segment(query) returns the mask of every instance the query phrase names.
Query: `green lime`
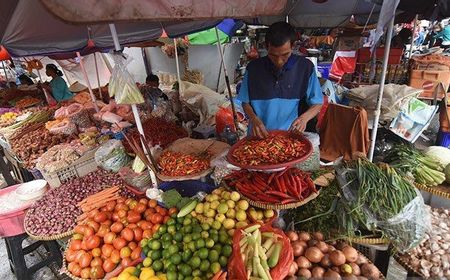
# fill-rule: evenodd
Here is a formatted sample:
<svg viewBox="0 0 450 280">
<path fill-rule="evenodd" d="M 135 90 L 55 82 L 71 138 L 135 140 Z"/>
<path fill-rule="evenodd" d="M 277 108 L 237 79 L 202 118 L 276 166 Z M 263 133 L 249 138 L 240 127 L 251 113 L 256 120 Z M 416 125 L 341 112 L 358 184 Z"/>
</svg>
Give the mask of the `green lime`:
<svg viewBox="0 0 450 280">
<path fill-rule="evenodd" d="M 193 241 L 200 239 L 201 238 L 201 234 L 199 233 L 193 233 L 192 236 L 192 240 L 195 240 Z"/>
<path fill-rule="evenodd" d="M 147 239 L 142 239 L 140 242 L 140 247 L 145 248 L 147 245 L 149 240 Z"/>
<path fill-rule="evenodd" d="M 182 254 L 182 259 L 184 262 L 188 262 L 191 259 L 192 255 L 192 251 L 188 250 L 185 250 Z"/>
<path fill-rule="evenodd" d="M 193 229 L 191 225 L 186 225 L 188 226 L 183 227 L 183 229 L 182 229 L 184 233 L 192 233 Z"/>
<path fill-rule="evenodd" d="M 203 230 L 201 226 L 197 225 L 196 224 L 193 228 L 193 232 L 196 233 L 201 233 Z"/>
<path fill-rule="evenodd" d="M 185 218 L 186 217 L 181 217 L 177 218 L 177 224 L 182 224 Z"/>
<path fill-rule="evenodd" d="M 210 225 L 206 223 L 202 223 L 204 224 L 201 224 L 201 226 L 204 231 L 208 231 L 210 229 Z"/>
<path fill-rule="evenodd" d="M 167 233 L 165 233 L 166 234 L 163 234 L 161 239 L 163 240 L 161 241 L 172 241 L 173 238 L 171 234 Z"/>
<path fill-rule="evenodd" d="M 180 264 L 182 259 L 181 255 L 177 253 L 173 254 L 170 258 L 171 262 L 176 265 Z"/>
<path fill-rule="evenodd" d="M 211 263 L 217 262 L 219 259 L 219 252 L 218 252 L 215 250 L 210 250 L 209 253 L 208 258 Z"/>
<path fill-rule="evenodd" d="M 210 233 L 210 237 L 216 244 L 219 240 L 219 235 L 216 233 Z"/>
<path fill-rule="evenodd" d="M 189 214 L 185 216 L 185 219 L 190 219 L 193 217 L 191 216 L 193 215 Z"/>
<path fill-rule="evenodd" d="M 184 276 L 182 274 L 178 274 L 178 279 L 176 280 L 184 280 Z"/>
<path fill-rule="evenodd" d="M 177 266 L 174 264 L 172 263 L 168 265 L 166 270 L 168 271 L 172 271 L 177 272 Z"/>
<path fill-rule="evenodd" d="M 183 225 L 186 226 L 191 224 L 192 222 L 193 221 L 189 218 L 187 218 L 183 221 Z"/>
<path fill-rule="evenodd" d="M 159 232 L 155 232 L 152 237 L 154 239 L 159 239 L 161 237 L 161 233 Z"/>
<path fill-rule="evenodd" d="M 168 271 L 166 274 L 167 280 L 177 280 L 178 278 L 177 272 L 173 271 Z"/>
<path fill-rule="evenodd" d="M 227 243 L 229 239 L 229 237 L 227 233 L 224 234 L 220 233 L 219 236 L 219 242 L 223 244 L 227 244 Z"/>
<path fill-rule="evenodd" d="M 197 239 L 199 240 L 196 240 L 196 249 L 200 249 L 205 247 L 206 243 L 205 245 L 205 240 L 201 239 Z"/>
<path fill-rule="evenodd" d="M 176 214 L 172 214 L 170 217 L 176 220 L 177 220 L 177 214 L 175 213 Z"/>
<path fill-rule="evenodd" d="M 162 253 L 162 258 L 165 259 L 169 258 L 171 255 L 169 251 L 170 250 L 163 250 Z"/>
<path fill-rule="evenodd" d="M 143 247 L 142 251 L 144 254 L 144 255 L 148 256 L 147 255 L 150 250 L 151 249 L 147 247 Z"/>
<path fill-rule="evenodd" d="M 201 237 L 204 239 L 208 238 L 209 236 L 209 232 L 205 231 L 202 231 L 201 233 Z"/>
<path fill-rule="evenodd" d="M 207 248 L 212 248 L 215 244 L 214 240 L 210 238 L 206 239 L 206 240 L 205 244 Z"/>
<path fill-rule="evenodd" d="M 222 267 L 226 267 L 228 262 L 228 258 L 224 256 L 220 256 L 219 258 L 219 262 Z"/>
<path fill-rule="evenodd" d="M 211 228 L 209 231 L 210 235 L 217 235 L 220 233 L 215 229 Z"/>
<path fill-rule="evenodd" d="M 167 227 L 167 232 L 171 234 L 175 234 L 177 229 L 175 229 L 177 228 L 173 225 Z"/>
<path fill-rule="evenodd" d="M 155 272 L 161 271 L 163 268 L 163 262 L 159 260 L 158 260 L 154 262 L 153 261 L 152 267 Z"/>
<path fill-rule="evenodd" d="M 195 241 L 192 241 L 188 243 L 187 246 L 188 249 L 194 252 L 195 250 L 196 252 L 196 245 Z"/>
<path fill-rule="evenodd" d="M 215 250 L 220 254 L 222 250 L 222 245 L 218 243 L 216 244 L 211 248 Z"/>
<path fill-rule="evenodd" d="M 203 260 L 207 259 L 209 254 L 208 253 L 208 249 L 206 248 L 200 248 L 202 249 L 198 250 L 198 256 Z"/>
<path fill-rule="evenodd" d="M 226 257 L 230 257 L 232 253 L 232 248 L 231 246 L 227 244 L 228 245 L 224 245 L 222 249 L 222 255 Z"/>
<path fill-rule="evenodd" d="M 176 220 L 173 218 L 169 218 L 166 223 L 168 226 L 173 225 L 175 225 L 176 224 Z"/>
<path fill-rule="evenodd" d="M 172 241 L 163 241 L 162 243 L 162 247 L 163 249 L 167 249 L 172 245 Z"/>
<path fill-rule="evenodd" d="M 179 224 L 177 224 L 175 225 L 176 229 L 177 232 L 181 230 L 183 227 L 183 225 Z"/>
<path fill-rule="evenodd" d="M 151 255 L 151 259 L 154 261 L 161 259 L 162 255 L 162 252 L 160 251 L 152 251 Z"/>
<path fill-rule="evenodd" d="M 146 255 L 146 256 L 151 258 L 151 254 L 152 256 L 153 251 L 149 250 Z"/>
<path fill-rule="evenodd" d="M 151 249 L 154 250 L 158 250 L 160 249 L 162 244 L 161 243 L 161 242 L 157 240 L 153 240 L 155 241 L 152 241 L 151 245 Z"/>
<path fill-rule="evenodd" d="M 163 234 L 167 232 L 167 225 L 161 225 L 159 228 L 158 232 L 161 234 Z M 157 237 L 152 236 L 155 238 Z"/>
<path fill-rule="evenodd" d="M 186 234 L 183 238 L 183 242 L 186 243 L 190 243 L 188 242 L 192 241 L 192 237 L 189 233 L 187 236 Z"/>
<path fill-rule="evenodd" d="M 194 276 L 193 280 L 203 280 L 198 276 Z"/>
<path fill-rule="evenodd" d="M 180 242 L 183 240 L 183 236 L 182 233 L 179 232 L 175 233 L 175 234 L 173 238 L 175 241 Z"/>
<path fill-rule="evenodd" d="M 206 274 L 206 278 L 209 279 L 210 279 L 214 276 L 211 272 L 207 272 Z"/>
<path fill-rule="evenodd" d="M 178 253 L 179 249 L 177 245 L 173 244 L 169 246 L 168 250 L 171 256 L 172 255 L 176 253 Z"/>
<path fill-rule="evenodd" d="M 203 260 L 200 265 L 200 271 L 204 272 L 208 271 L 210 266 L 210 262 L 207 260 Z"/>
<path fill-rule="evenodd" d="M 215 274 L 221 270 L 221 266 L 220 263 L 216 262 L 214 262 L 211 264 L 210 271 L 214 274 Z"/>
<path fill-rule="evenodd" d="M 133 273 L 132 275 L 138 277 L 139 277 L 140 273 L 141 273 L 141 269 L 137 267 L 136 268 Z"/>
<path fill-rule="evenodd" d="M 188 276 L 183 279 L 185 280 L 193 280 L 193 277 L 192 276 Z"/>
<path fill-rule="evenodd" d="M 194 258 L 193 256 L 189 262 L 189 264 L 190 264 L 192 268 L 198 268 L 200 266 L 201 262 L 201 261 L 200 257 L 196 256 L 194 256 Z"/>
<path fill-rule="evenodd" d="M 202 274 L 202 272 L 198 269 L 197 269 L 193 271 L 192 276 L 197 277 L 201 276 Z"/>
<path fill-rule="evenodd" d="M 182 275 L 187 276 L 191 276 L 192 272 L 192 270 L 190 266 L 186 264 L 183 264 L 181 267 L 180 272 Z"/>
<path fill-rule="evenodd" d="M 146 267 L 150 267 L 150 266 L 152 263 L 152 259 L 148 257 L 146 257 L 143 262 L 143 266 Z"/>
</svg>

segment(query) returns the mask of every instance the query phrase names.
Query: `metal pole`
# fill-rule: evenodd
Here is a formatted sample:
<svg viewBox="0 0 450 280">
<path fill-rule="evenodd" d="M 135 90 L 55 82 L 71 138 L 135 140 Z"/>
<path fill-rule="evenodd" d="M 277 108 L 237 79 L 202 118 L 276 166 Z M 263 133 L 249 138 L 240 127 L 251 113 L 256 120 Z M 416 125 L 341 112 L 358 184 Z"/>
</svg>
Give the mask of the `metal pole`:
<svg viewBox="0 0 450 280">
<path fill-rule="evenodd" d="M 102 94 L 100 80 L 99 74 L 97 61 L 96 54 L 94 51 L 94 57 L 96 73 L 98 85 L 99 96 L 101 100 L 102 98 Z"/>
<path fill-rule="evenodd" d="M 141 48 L 142 57 L 144 61 L 145 71 L 146 69 L 146 74 L 147 76 L 151 74 L 151 70 L 149 64 L 148 66 L 148 61 L 147 56 L 145 50 L 145 48 Z"/>
<path fill-rule="evenodd" d="M 377 135 L 378 124 L 381 111 L 381 105 L 383 96 L 384 88 L 389 56 L 393 30 L 394 24 L 394 20 L 395 16 L 394 15 L 389 23 L 386 36 L 386 40 L 383 60 L 381 77 L 376 107 L 371 136 L 371 141 L 369 153 L 369 160 L 372 161 L 375 147 L 375 142 Z"/>
<path fill-rule="evenodd" d="M 174 37 L 173 41 L 174 41 L 175 52 L 176 68 L 177 73 L 178 87 L 179 93 L 181 90 L 181 82 L 180 69 L 178 56 L 177 45 L 176 39 Z"/>
<path fill-rule="evenodd" d="M 8 76 L 6 67 L 4 61 L 2 61 L 2 65 L 4 70 L 6 83 L 8 86 Z"/>
<path fill-rule="evenodd" d="M 220 39 L 217 27 L 215 29 L 217 40 L 217 45 L 220 56 L 221 56 L 221 60 L 224 72 L 225 80 L 227 86 L 228 92 L 228 96 L 230 100 L 233 116 L 236 131 L 238 131 L 238 126 L 237 115 L 235 107 L 233 100 L 230 83 L 229 78 L 227 71 L 226 65 L 225 64 L 223 50 L 221 46 Z"/>
<path fill-rule="evenodd" d="M 76 52 L 77 56 L 79 60 L 80 66 L 85 79 L 92 101 L 96 112 L 99 112 L 99 109 L 97 105 L 96 99 L 93 92 L 86 70 L 84 66 L 83 60 L 80 54 L 80 52 Z"/>
<path fill-rule="evenodd" d="M 418 21 L 418 14 L 416 14 L 414 21 L 412 33 L 411 37 L 410 46 L 410 51 L 408 55 L 408 61 L 409 61 L 412 55 L 413 50 L 414 38 L 414 33 L 416 29 Z"/>
</svg>

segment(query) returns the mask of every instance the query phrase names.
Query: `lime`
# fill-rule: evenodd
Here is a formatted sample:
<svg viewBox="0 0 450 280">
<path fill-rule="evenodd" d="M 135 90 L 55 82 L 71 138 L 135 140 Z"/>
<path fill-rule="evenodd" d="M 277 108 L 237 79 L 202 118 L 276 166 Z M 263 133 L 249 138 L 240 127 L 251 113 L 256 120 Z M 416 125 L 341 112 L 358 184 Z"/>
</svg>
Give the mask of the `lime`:
<svg viewBox="0 0 450 280">
<path fill-rule="evenodd" d="M 172 255 L 176 253 L 178 253 L 179 249 L 177 245 L 173 244 L 169 246 L 168 250 L 171 256 Z"/>
<path fill-rule="evenodd" d="M 211 264 L 210 271 L 214 274 L 215 274 L 221 270 L 221 266 L 220 263 L 216 262 L 215 262 Z"/>
<path fill-rule="evenodd" d="M 168 249 L 170 245 L 171 246 L 172 245 L 172 241 L 163 241 L 162 244 L 162 248 L 164 249 Z"/>
<path fill-rule="evenodd" d="M 142 247 L 143 248 L 147 246 L 149 240 L 147 239 L 142 239 L 140 242 L 140 247 Z"/>
<path fill-rule="evenodd" d="M 183 225 L 186 226 L 191 224 L 192 222 L 193 221 L 189 218 L 187 218 L 183 221 Z"/>
<path fill-rule="evenodd" d="M 167 227 L 168 229 L 167 225 L 161 225 L 158 231 L 158 232 L 162 234 L 167 232 Z M 155 235 L 154 238 L 156 238 Z"/>
<path fill-rule="evenodd" d="M 185 280 L 193 280 L 193 277 L 192 276 L 188 276 L 183 279 Z"/>
<path fill-rule="evenodd" d="M 182 259 L 184 262 L 188 262 L 191 259 L 192 255 L 192 251 L 188 250 L 185 250 L 182 255 Z"/>
<path fill-rule="evenodd" d="M 205 245 L 205 240 L 201 239 L 197 239 L 199 240 L 196 240 L 196 249 L 200 249 L 205 247 L 206 243 Z"/>
<path fill-rule="evenodd" d="M 211 263 L 217 262 L 219 259 L 219 252 L 215 250 L 210 250 L 209 253 L 208 258 Z"/>
<path fill-rule="evenodd" d="M 167 232 L 171 234 L 175 234 L 176 232 L 176 227 L 173 225 L 167 227 Z"/>
<path fill-rule="evenodd" d="M 157 232 L 156 232 L 152 235 L 153 239 L 159 239 L 161 237 L 161 233 Z"/>
<path fill-rule="evenodd" d="M 163 240 L 161 241 L 172 241 L 173 238 L 171 234 L 167 233 L 165 233 L 166 234 L 163 234 L 161 239 Z"/>
<path fill-rule="evenodd" d="M 198 250 L 198 256 L 203 260 L 207 259 L 209 254 L 208 253 L 208 249 L 206 248 L 200 248 L 202 249 Z"/>
<path fill-rule="evenodd" d="M 152 267 L 155 272 L 161 271 L 163 269 L 163 265 L 162 261 L 158 260 L 154 262 L 153 261 Z"/>
<path fill-rule="evenodd" d="M 153 240 L 155 241 L 152 241 L 151 245 L 151 249 L 154 250 L 158 250 L 160 249 L 162 244 L 161 243 L 161 242 L 157 240 Z"/>
<path fill-rule="evenodd" d="M 160 251 L 152 251 L 151 256 L 151 258 L 153 261 L 161 259 L 162 255 L 162 252 Z"/>
<path fill-rule="evenodd" d="M 198 268 L 200 266 L 201 262 L 201 261 L 200 257 L 196 256 L 194 256 L 194 258 L 193 256 L 189 262 L 189 264 L 190 264 L 192 268 Z"/>
<path fill-rule="evenodd" d="M 168 271 L 172 271 L 177 272 L 177 266 L 174 264 L 172 263 L 168 265 L 166 269 Z"/>
<path fill-rule="evenodd" d="M 213 234 L 218 235 L 219 234 L 218 230 L 211 228 L 209 231 L 210 235 L 215 235 Z"/>
<path fill-rule="evenodd" d="M 227 243 L 229 239 L 229 237 L 227 233 L 224 234 L 220 233 L 219 236 L 219 242 L 223 244 L 227 244 Z"/>
<path fill-rule="evenodd" d="M 196 233 L 201 233 L 203 230 L 201 226 L 197 225 L 196 224 L 193 228 L 193 232 Z"/>
<path fill-rule="evenodd" d="M 224 245 L 222 249 L 222 255 L 226 257 L 229 257 L 232 253 L 232 247 L 229 245 Z"/>
<path fill-rule="evenodd" d="M 207 260 L 203 260 L 200 265 L 200 269 L 203 273 L 204 272 L 208 271 L 210 266 L 210 262 Z"/>
<path fill-rule="evenodd" d="M 136 268 L 134 272 L 133 271 L 133 276 L 139 277 L 140 273 L 141 273 L 141 269 L 137 267 Z"/>
<path fill-rule="evenodd" d="M 169 218 L 166 223 L 168 226 L 173 225 L 175 225 L 176 224 L 176 220 L 173 218 Z"/>
<path fill-rule="evenodd" d="M 220 256 L 219 258 L 219 262 L 222 267 L 226 267 L 228 262 L 228 258 L 224 256 Z"/>
<path fill-rule="evenodd" d="M 183 235 L 179 232 L 177 232 L 173 237 L 174 240 L 178 242 L 181 242 L 183 239 Z"/>
<path fill-rule="evenodd" d="M 167 280 L 177 280 L 178 278 L 177 272 L 173 271 L 168 271 L 166 274 Z"/>
<path fill-rule="evenodd" d="M 209 237 L 209 233 L 206 231 L 202 231 L 201 233 L 201 237 L 204 239 L 208 238 Z"/>
<path fill-rule="evenodd" d="M 185 235 L 183 238 L 183 242 L 186 243 L 190 243 L 188 242 L 192 241 L 192 236 L 188 234 L 189 235 Z"/>
<path fill-rule="evenodd" d="M 186 225 L 188 226 L 183 227 L 183 229 L 182 229 L 184 233 L 192 233 L 193 229 L 191 225 Z"/>
<path fill-rule="evenodd" d="M 152 256 L 153 251 L 149 250 L 146 255 L 146 256 L 151 258 L 151 254 Z"/>
<path fill-rule="evenodd" d="M 193 280 L 203 280 L 198 276 L 194 276 Z"/>
<path fill-rule="evenodd" d="M 209 224 L 204 223 L 202 224 L 201 225 L 201 226 L 204 231 L 208 231 L 210 228 Z"/>
<path fill-rule="evenodd" d="M 184 265 L 181 265 L 180 273 L 185 276 L 191 276 L 192 272 L 192 270 L 190 266 L 186 264 L 182 264 Z"/>
<path fill-rule="evenodd" d="M 222 245 L 218 243 L 216 244 L 211 248 L 215 250 L 220 254 L 222 250 Z"/>
<path fill-rule="evenodd" d="M 181 255 L 177 253 L 173 254 L 170 258 L 171 262 L 176 265 L 180 264 L 182 259 Z"/>
<path fill-rule="evenodd" d="M 201 234 L 197 232 L 192 234 L 192 238 L 194 241 L 200 239 L 201 238 Z"/>
<path fill-rule="evenodd" d="M 184 280 L 184 276 L 182 274 L 178 274 L 178 279 L 176 280 Z"/>
<path fill-rule="evenodd" d="M 143 250 L 144 255 L 146 255 L 147 257 L 149 250 L 150 252 L 150 248 L 148 247 L 143 247 L 142 252 Z"/>
<path fill-rule="evenodd" d="M 216 233 L 210 233 L 210 237 L 215 243 L 219 241 L 219 235 Z"/>
<path fill-rule="evenodd" d="M 205 244 L 207 248 L 211 248 L 213 247 L 215 243 L 213 239 L 210 238 L 206 239 L 206 240 Z"/>
<path fill-rule="evenodd" d="M 202 272 L 198 269 L 197 269 L 192 272 L 192 276 L 197 277 L 201 276 L 202 274 Z"/>
<path fill-rule="evenodd" d="M 177 219 L 176 219 L 178 224 L 182 224 L 185 218 L 186 217 L 177 217 Z"/>
<path fill-rule="evenodd" d="M 206 272 L 206 277 L 207 279 L 211 279 L 214 275 L 210 272 L 208 272 L 207 274 Z"/>
<path fill-rule="evenodd" d="M 171 255 L 169 251 L 170 250 L 163 250 L 162 253 L 162 258 L 165 259 L 169 258 Z"/>
<path fill-rule="evenodd" d="M 150 267 L 150 266 L 152 263 L 152 259 L 148 257 L 146 257 L 143 262 L 143 266 L 146 267 Z"/>
<path fill-rule="evenodd" d="M 187 244 L 187 248 L 192 251 L 196 251 L 196 245 L 195 241 L 192 241 Z"/>
<path fill-rule="evenodd" d="M 176 227 L 176 231 L 180 231 L 183 227 L 184 226 L 180 224 L 176 224 L 175 227 Z"/>
</svg>

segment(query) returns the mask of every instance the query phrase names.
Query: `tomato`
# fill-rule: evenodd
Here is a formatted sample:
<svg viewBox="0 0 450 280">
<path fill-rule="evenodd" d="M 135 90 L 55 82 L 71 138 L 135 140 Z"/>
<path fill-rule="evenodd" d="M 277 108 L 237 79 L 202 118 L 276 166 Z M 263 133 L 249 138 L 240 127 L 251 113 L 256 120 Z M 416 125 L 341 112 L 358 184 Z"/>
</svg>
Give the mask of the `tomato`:
<svg viewBox="0 0 450 280">
<path fill-rule="evenodd" d="M 153 225 L 154 224 L 149 223 L 151 222 L 146 221 L 142 221 L 141 225 L 140 223 L 140 228 L 143 230 L 151 229 Z"/>
<path fill-rule="evenodd" d="M 156 212 L 157 211 L 153 208 L 147 208 L 145 212 L 144 211 L 144 215 L 145 217 L 152 214 Z"/>
<path fill-rule="evenodd" d="M 111 212 L 114 211 L 116 205 L 116 201 L 109 201 L 105 206 L 105 208 L 106 210 Z"/>
<path fill-rule="evenodd" d="M 141 247 L 137 247 L 132 251 L 131 255 L 131 259 L 133 260 L 137 260 L 136 259 L 140 258 L 142 250 L 142 248 Z"/>
<path fill-rule="evenodd" d="M 117 212 L 114 212 L 112 215 L 112 220 L 115 222 L 120 220 L 120 218 Z"/>
<path fill-rule="evenodd" d="M 92 260 L 92 256 L 88 253 L 83 253 L 81 257 L 80 257 L 78 262 L 81 268 L 85 268 L 89 266 Z"/>
<path fill-rule="evenodd" d="M 129 209 L 128 205 L 127 205 L 124 203 L 117 203 L 115 209 L 116 211 L 123 210 L 128 211 Z"/>
<path fill-rule="evenodd" d="M 165 224 L 170 218 L 170 216 L 164 216 L 163 220 L 163 224 Z"/>
<path fill-rule="evenodd" d="M 115 233 L 119 233 L 121 232 L 123 228 L 123 224 L 120 222 L 116 222 L 112 224 L 111 227 L 111 231 Z"/>
<path fill-rule="evenodd" d="M 101 225 L 103 225 L 112 226 L 110 225 L 114 222 L 111 220 L 113 218 L 106 220 L 106 221 L 101 223 Z"/>
<path fill-rule="evenodd" d="M 151 219 L 151 222 L 154 224 L 161 224 L 163 221 L 163 216 L 159 214 L 154 214 Z"/>
<path fill-rule="evenodd" d="M 93 221 L 89 221 L 88 220 L 87 225 L 90 227 L 95 231 L 93 232 L 97 232 L 99 230 L 100 226 L 101 225 L 97 222 Z"/>
<path fill-rule="evenodd" d="M 75 262 L 69 262 L 67 266 L 67 270 L 72 273 L 74 266 L 77 265 Z"/>
<path fill-rule="evenodd" d="M 113 244 L 113 241 L 116 237 L 116 233 L 112 232 L 107 233 L 104 237 L 103 240 L 105 244 Z"/>
<path fill-rule="evenodd" d="M 126 199 L 124 197 L 120 197 L 116 200 L 117 202 L 118 203 L 124 203 Z"/>
<path fill-rule="evenodd" d="M 115 264 L 117 264 L 121 261 L 120 252 L 119 250 L 115 249 L 114 249 L 111 254 L 110 260 Z"/>
<path fill-rule="evenodd" d="M 94 217 L 99 211 L 98 209 L 95 209 L 93 210 L 88 213 L 88 217 L 89 219 L 93 219 Z"/>
<path fill-rule="evenodd" d="M 148 199 L 146 198 L 140 198 L 138 202 L 145 205 L 147 208 Z"/>
<path fill-rule="evenodd" d="M 66 250 L 65 255 L 67 262 L 73 262 L 75 260 L 76 256 L 76 251 L 73 250 L 69 248 L 69 249 Z"/>
<path fill-rule="evenodd" d="M 83 239 L 83 235 L 78 233 L 76 233 L 72 236 L 72 240 L 82 240 Z"/>
<path fill-rule="evenodd" d="M 162 216 L 166 216 L 168 214 L 168 210 L 162 207 L 159 206 L 155 209 L 157 209 L 157 213 L 158 213 Z"/>
<path fill-rule="evenodd" d="M 99 236 L 93 235 L 92 236 L 88 236 L 86 240 L 86 245 L 89 251 L 90 250 L 99 247 L 101 243 L 101 240 Z"/>
<path fill-rule="evenodd" d="M 119 250 L 126 246 L 127 242 L 124 238 L 120 237 L 116 238 L 113 242 L 113 245 L 115 249 Z"/>
<path fill-rule="evenodd" d="M 141 216 L 140 213 L 137 212 L 133 210 L 129 210 L 127 215 L 127 219 L 129 223 L 136 223 L 141 220 Z"/>
<path fill-rule="evenodd" d="M 99 248 L 96 248 L 92 249 L 91 253 L 93 257 L 100 257 L 102 253 L 101 249 Z"/>
<path fill-rule="evenodd" d="M 94 233 L 95 233 L 93 228 L 89 226 L 86 226 L 84 231 L 84 235 L 85 237 L 88 236 L 94 235 Z"/>
<path fill-rule="evenodd" d="M 90 265 L 92 267 L 99 265 L 102 266 L 103 264 L 103 262 L 101 258 L 99 257 L 94 257 L 91 262 Z"/>
<path fill-rule="evenodd" d="M 81 249 L 85 251 L 89 250 L 87 246 L 87 244 L 85 240 L 84 239 L 88 237 L 86 237 L 82 240 L 81 245 Z"/>
<path fill-rule="evenodd" d="M 81 249 L 81 240 L 72 240 L 70 244 L 70 247 L 69 248 L 74 251 L 77 251 Z"/>
<path fill-rule="evenodd" d="M 108 273 L 114 270 L 116 266 L 116 264 L 115 263 L 110 260 L 112 259 L 106 259 L 103 263 L 102 267 L 105 272 Z"/>
<path fill-rule="evenodd" d="M 81 259 L 81 258 L 86 251 L 82 250 L 78 250 L 80 251 L 77 251 L 76 255 L 75 262 L 79 263 Z"/>
<path fill-rule="evenodd" d="M 153 233 L 157 232 L 159 229 L 161 225 L 159 224 L 155 224 L 154 226 L 153 224 L 152 231 Z"/>
<path fill-rule="evenodd" d="M 125 240 L 129 242 L 133 240 L 134 239 L 134 235 L 133 230 L 129 228 L 126 228 L 122 230 L 121 235 Z"/>
<path fill-rule="evenodd" d="M 110 232 L 110 226 L 106 225 L 107 224 L 102 224 L 99 229 L 96 234 L 97 235 L 102 238 L 109 232 Z"/>
<path fill-rule="evenodd" d="M 127 267 L 131 266 L 132 262 L 131 258 L 129 257 L 125 258 L 123 258 L 121 262 L 121 264 L 123 267 Z"/>
<path fill-rule="evenodd" d="M 150 230 L 144 230 L 143 233 L 143 238 L 146 239 L 151 238 L 151 237 L 153 234 L 154 233 Z"/>
<path fill-rule="evenodd" d="M 137 224 L 131 223 L 126 226 L 126 227 L 130 229 L 134 229 L 138 227 Z"/>
<path fill-rule="evenodd" d="M 131 256 L 132 250 L 128 247 L 123 247 L 120 251 L 120 257 L 123 259 Z"/>
<path fill-rule="evenodd" d="M 74 228 L 74 232 L 79 234 L 84 235 L 85 233 L 85 229 L 88 227 L 84 225 L 78 225 Z"/>
<path fill-rule="evenodd" d="M 148 207 L 153 208 L 154 208 L 158 205 L 156 200 L 152 199 L 151 198 L 148 202 Z"/>
<path fill-rule="evenodd" d="M 80 276 L 81 278 L 85 279 L 89 279 L 90 277 L 90 268 L 83 268 L 81 271 Z"/>
<path fill-rule="evenodd" d="M 127 211 L 123 209 L 119 210 L 117 213 L 119 218 L 122 219 L 126 217 L 127 215 Z"/>
<path fill-rule="evenodd" d="M 102 251 L 102 256 L 106 258 L 110 257 L 112 252 L 114 249 L 114 247 L 110 244 L 104 244 L 101 249 Z"/>
<path fill-rule="evenodd" d="M 72 274 L 75 276 L 79 277 L 81 276 L 81 272 L 82 268 L 81 269 L 80 265 L 76 264 L 75 263 L 72 269 Z"/>
<path fill-rule="evenodd" d="M 134 239 L 138 242 L 143 239 L 142 238 L 143 231 L 142 229 L 137 227 L 138 228 L 134 228 L 133 231 L 134 235 Z"/>
<path fill-rule="evenodd" d="M 139 213 L 143 213 L 145 212 L 147 207 L 146 204 L 138 203 L 137 202 L 136 208 L 135 206 L 134 211 L 138 212 Z"/>
<path fill-rule="evenodd" d="M 90 278 L 95 279 L 100 279 L 104 278 L 105 274 L 105 273 L 102 267 L 100 266 L 94 266 L 96 267 L 92 267 L 90 271 Z"/>
<path fill-rule="evenodd" d="M 94 216 L 94 221 L 98 223 L 100 223 L 105 221 L 109 218 L 108 217 L 105 212 L 100 212 Z"/>
<path fill-rule="evenodd" d="M 175 207 L 171 207 L 173 208 L 170 208 L 168 213 L 169 215 L 170 216 L 177 213 L 178 211 L 179 210 Z"/>
<path fill-rule="evenodd" d="M 129 242 L 127 246 L 132 250 L 133 250 L 138 246 L 136 242 Z"/>
</svg>

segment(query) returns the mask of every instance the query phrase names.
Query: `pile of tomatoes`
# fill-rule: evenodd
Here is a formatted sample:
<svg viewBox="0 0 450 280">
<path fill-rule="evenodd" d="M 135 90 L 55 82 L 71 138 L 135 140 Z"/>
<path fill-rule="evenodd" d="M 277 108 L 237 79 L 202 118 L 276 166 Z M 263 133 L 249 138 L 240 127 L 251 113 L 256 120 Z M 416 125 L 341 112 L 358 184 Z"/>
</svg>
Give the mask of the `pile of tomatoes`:
<svg viewBox="0 0 450 280">
<path fill-rule="evenodd" d="M 131 199 L 121 198 L 117 200 L 109 202 L 101 208 L 89 212 L 86 219 L 78 224 L 74 230 L 75 232 L 69 245 L 65 253 L 65 257 L 67 262 L 67 269 L 72 275 L 86 279 L 100 279 L 104 277 L 106 273 L 112 272 L 118 266 L 127 267 L 140 260 L 142 248 L 138 245 L 142 239 L 148 239 L 159 229 L 160 225 L 164 223 L 169 219 L 171 215 L 177 212 L 177 208 L 166 209 L 158 205 L 156 200 L 150 200 L 143 198 L 138 201 Z"/>
</svg>

